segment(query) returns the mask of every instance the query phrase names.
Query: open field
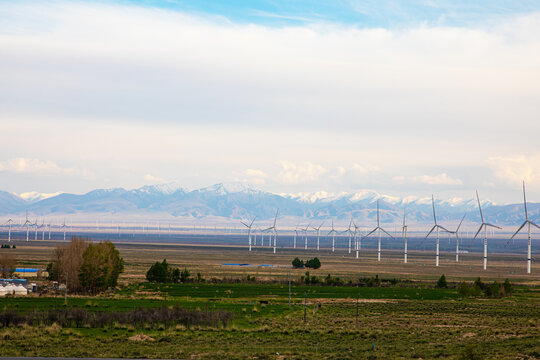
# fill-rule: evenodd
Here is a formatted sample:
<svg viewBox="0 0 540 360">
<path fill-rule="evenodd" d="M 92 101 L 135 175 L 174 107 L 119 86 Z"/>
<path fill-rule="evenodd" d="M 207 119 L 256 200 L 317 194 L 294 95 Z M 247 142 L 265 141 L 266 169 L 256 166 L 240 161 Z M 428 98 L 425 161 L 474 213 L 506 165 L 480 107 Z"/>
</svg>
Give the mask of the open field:
<svg viewBox="0 0 540 360">
<path fill-rule="evenodd" d="M 435 268 L 432 253 L 410 251 L 410 263 L 403 265 L 400 251 L 384 251 L 382 261 L 377 263 L 375 251 L 362 252 L 359 260 L 343 251 L 333 254 L 326 251 L 281 250 L 275 255 L 268 249 L 258 249 L 250 254 L 244 248 L 123 243 L 117 245 L 126 262 L 126 270 L 120 279 L 121 285 L 114 293 L 97 297 L 70 296 L 65 306 L 63 296 L 49 297 L 33 295 L 25 298 L 0 298 L 0 310 L 14 309 L 22 314 L 70 309 L 100 313 L 133 311 L 138 308 L 152 308 L 176 306 L 202 312 L 220 310 L 232 313 L 234 317 L 226 326 L 196 326 L 156 324 L 138 325 L 118 323 L 96 327 L 72 324 L 64 327 L 53 324 L 39 323 L 0 328 L 0 356 L 144 357 L 148 358 L 241 359 L 420 359 L 442 358 L 525 359 L 540 359 L 540 274 L 525 275 L 521 256 L 490 254 L 489 271 L 483 272 L 479 254 L 464 254 L 459 264 L 455 264 L 453 254 L 442 253 L 440 268 Z M 498 299 L 463 298 L 455 288 L 440 289 L 433 286 L 443 272 L 449 282 L 470 281 L 481 275 L 483 282 L 508 279 L 517 286 L 511 296 Z M 397 285 L 387 282 L 381 287 L 326 286 L 300 284 L 300 278 L 307 269 L 290 269 L 290 262 L 296 255 L 304 259 L 319 256 L 323 268 L 309 272 L 323 279 L 328 274 L 346 281 L 378 275 L 382 279 L 398 279 Z M 144 275 L 150 264 L 165 258 L 174 266 L 186 267 L 194 277 L 199 271 L 206 282 L 182 284 L 152 284 L 144 282 Z M 17 256 L 20 265 L 45 267 L 55 243 L 30 243 L 8 250 Z M 273 264 L 273 267 L 222 266 L 223 263 Z M 234 279 L 245 279 L 248 275 L 255 276 L 256 282 L 234 283 Z M 209 283 L 213 279 L 229 279 L 230 283 Z M 288 283 L 289 273 L 292 280 L 290 308 Z"/>
</svg>

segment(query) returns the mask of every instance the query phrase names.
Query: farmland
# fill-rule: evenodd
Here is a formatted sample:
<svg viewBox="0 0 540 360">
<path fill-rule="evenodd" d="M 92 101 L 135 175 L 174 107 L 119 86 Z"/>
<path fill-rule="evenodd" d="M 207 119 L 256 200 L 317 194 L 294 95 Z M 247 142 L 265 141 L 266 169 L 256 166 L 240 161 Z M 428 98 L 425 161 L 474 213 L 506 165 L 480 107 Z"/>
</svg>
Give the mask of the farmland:
<svg viewBox="0 0 540 360">
<path fill-rule="evenodd" d="M 338 359 L 439 358 L 532 359 L 540 357 L 540 292 L 537 275 L 529 277 L 519 273 L 519 260 L 509 256 L 492 256 L 492 269 L 484 274 L 474 259 L 465 259 L 459 266 L 444 261 L 438 269 L 431 265 L 431 258 L 422 253 L 414 254 L 417 258 L 409 264 L 399 263 L 399 254 L 389 253 L 379 265 L 368 252 L 361 261 L 335 254 L 319 253 L 323 267 L 309 272 L 323 281 L 326 276 L 339 277 L 343 286 L 309 285 L 301 281 L 307 269 L 291 269 L 289 265 L 294 253 L 287 252 L 276 255 L 261 251 L 247 255 L 244 249 L 212 249 L 179 246 L 162 249 L 156 246 L 124 246 L 118 247 L 126 262 L 126 269 L 116 290 L 99 296 L 71 295 L 65 300 L 63 294 L 0 299 L 0 310 L 14 309 L 21 315 L 47 311 L 82 310 L 89 313 L 129 312 L 141 308 L 179 307 L 195 312 L 222 311 L 233 314 L 226 326 L 153 323 L 137 324 L 117 322 L 100 326 L 72 323 L 62 326 L 45 322 L 0 328 L 0 355 L 5 356 L 42 356 L 184 358 L 219 359 L 226 358 L 287 359 L 308 359 L 317 358 Z M 189 269 L 194 279 L 199 272 L 203 280 L 180 284 L 153 284 L 144 281 L 144 271 L 154 262 L 165 258 L 174 265 Z M 509 278 L 514 285 L 513 294 L 501 298 L 465 297 L 458 292 L 457 283 L 463 280 L 471 282 L 480 275 L 485 282 Z M 29 265 L 43 266 L 53 247 L 21 246 L 17 250 L 19 259 L 23 255 Z M 223 262 L 249 262 L 253 264 L 275 264 L 267 268 L 254 267 L 223 266 Z M 449 288 L 436 288 L 435 283 L 442 272 L 448 276 Z M 382 281 L 374 286 L 358 286 L 360 279 L 376 277 Z M 291 281 L 291 303 L 289 307 L 289 277 Z M 305 259 L 316 253 L 300 253 Z M 248 282 L 247 275 L 256 278 Z"/>
</svg>

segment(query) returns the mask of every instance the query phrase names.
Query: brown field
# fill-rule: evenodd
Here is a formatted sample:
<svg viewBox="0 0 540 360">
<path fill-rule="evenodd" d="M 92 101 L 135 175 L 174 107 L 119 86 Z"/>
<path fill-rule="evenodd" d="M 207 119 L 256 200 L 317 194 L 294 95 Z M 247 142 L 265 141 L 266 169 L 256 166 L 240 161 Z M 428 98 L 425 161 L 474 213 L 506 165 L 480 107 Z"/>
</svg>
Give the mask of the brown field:
<svg viewBox="0 0 540 360">
<path fill-rule="evenodd" d="M 533 264 L 533 273 L 528 275 L 525 270 L 525 257 L 520 254 L 488 254 L 488 271 L 482 269 L 482 255 L 478 253 L 461 254 L 459 263 L 455 263 L 455 254 L 442 252 L 438 269 L 434 264 L 434 253 L 423 251 L 409 251 L 409 262 L 404 265 L 401 251 L 383 250 L 380 263 L 376 258 L 376 250 L 362 250 L 358 259 L 342 250 L 332 253 L 326 249 L 320 251 L 297 249 L 279 249 L 275 255 L 270 248 L 256 248 L 250 254 L 245 247 L 147 243 L 118 243 L 117 247 L 125 261 L 125 271 L 120 280 L 123 283 L 143 280 L 147 269 L 152 263 L 165 259 L 174 266 L 185 267 L 193 274 L 199 272 L 206 278 L 238 277 L 250 275 L 263 279 L 289 276 L 289 272 L 297 276 L 305 273 L 304 269 L 291 270 L 291 261 L 295 257 L 306 259 L 318 256 L 322 264 L 321 268 L 310 273 L 321 276 L 329 274 L 346 279 L 377 275 L 386 278 L 394 278 L 414 280 L 434 280 L 444 273 L 449 281 L 473 280 L 477 277 L 487 280 L 499 280 L 509 278 L 512 282 L 534 285 L 540 284 L 540 264 Z M 19 242 L 17 249 L 8 250 L 17 257 L 18 267 L 33 266 L 45 268 L 54 248 L 63 242 L 33 242 L 25 243 Z M 256 267 L 223 266 L 222 263 L 248 263 L 254 265 L 271 264 L 275 267 Z"/>
</svg>

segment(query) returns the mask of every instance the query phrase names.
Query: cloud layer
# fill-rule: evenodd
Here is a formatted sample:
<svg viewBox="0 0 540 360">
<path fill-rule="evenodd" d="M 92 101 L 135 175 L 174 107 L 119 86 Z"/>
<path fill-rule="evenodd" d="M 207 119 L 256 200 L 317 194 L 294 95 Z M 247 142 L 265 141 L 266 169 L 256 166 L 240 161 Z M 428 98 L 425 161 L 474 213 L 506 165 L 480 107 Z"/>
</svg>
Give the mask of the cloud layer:
<svg viewBox="0 0 540 360">
<path fill-rule="evenodd" d="M 419 24 L 396 29 L 370 28 L 323 22 L 274 27 L 232 22 L 222 17 L 195 15 L 161 9 L 87 2 L 22 3 L 4 3 L 0 9 L 0 80 L 0 120 L 7 125 L 0 143 L 0 169 L 11 174 L 0 181 L 0 187 L 21 193 L 39 185 L 16 174 L 69 174 L 81 181 L 49 182 L 42 191 L 83 191 L 97 187 L 121 186 L 132 187 L 174 179 L 191 188 L 229 180 L 255 183 L 277 192 L 327 191 L 336 193 L 370 187 L 399 196 L 446 190 L 448 196 L 470 197 L 467 192 L 484 183 L 494 184 L 491 196 L 500 201 L 508 201 L 518 180 L 524 177 L 540 197 L 540 181 L 532 163 L 536 161 L 540 108 L 540 12 L 517 15 L 459 27 Z M 78 164 L 65 168 L 56 164 Z"/>
</svg>

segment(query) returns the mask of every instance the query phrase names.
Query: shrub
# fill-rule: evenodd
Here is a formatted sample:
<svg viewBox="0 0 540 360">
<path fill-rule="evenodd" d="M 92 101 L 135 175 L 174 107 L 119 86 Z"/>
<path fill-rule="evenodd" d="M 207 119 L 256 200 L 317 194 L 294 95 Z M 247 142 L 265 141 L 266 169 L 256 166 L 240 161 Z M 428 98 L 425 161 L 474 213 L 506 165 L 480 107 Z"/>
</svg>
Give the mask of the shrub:
<svg viewBox="0 0 540 360">
<path fill-rule="evenodd" d="M 315 258 L 308 260 L 305 263 L 305 267 L 310 268 L 317 269 L 321 267 L 321 265 L 320 261 L 316 256 Z"/>
<path fill-rule="evenodd" d="M 292 261 L 292 266 L 295 268 L 303 268 L 304 266 L 304 262 L 297 257 Z"/>
<path fill-rule="evenodd" d="M 446 279 L 444 274 L 443 273 L 437 282 L 437 287 L 440 288 L 446 288 L 448 287 Z"/>
</svg>

